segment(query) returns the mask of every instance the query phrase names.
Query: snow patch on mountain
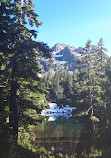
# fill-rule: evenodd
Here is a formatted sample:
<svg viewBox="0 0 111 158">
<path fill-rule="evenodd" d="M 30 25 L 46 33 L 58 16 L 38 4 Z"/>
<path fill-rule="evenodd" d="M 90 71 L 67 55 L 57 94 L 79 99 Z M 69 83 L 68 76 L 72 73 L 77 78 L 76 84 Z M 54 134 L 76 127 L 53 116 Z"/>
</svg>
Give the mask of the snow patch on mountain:
<svg viewBox="0 0 111 158">
<path fill-rule="evenodd" d="M 63 57 L 63 55 L 54 54 L 54 57 Z"/>
<path fill-rule="evenodd" d="M 64 44 L 60 44 L 58 43 L 53 47 L 52 48 L 53 52 L 52 53 L 57 62 L 60 63 L 60 64 L 65 66 L 65 68 L 67 67 L 69 71 L 77 70 L 78 61 L 81 60 L 81 56 L 82 56 L 81 54 L 84 50 L 85 49 L 81 47 L 77 48 Z"/>
</svg>

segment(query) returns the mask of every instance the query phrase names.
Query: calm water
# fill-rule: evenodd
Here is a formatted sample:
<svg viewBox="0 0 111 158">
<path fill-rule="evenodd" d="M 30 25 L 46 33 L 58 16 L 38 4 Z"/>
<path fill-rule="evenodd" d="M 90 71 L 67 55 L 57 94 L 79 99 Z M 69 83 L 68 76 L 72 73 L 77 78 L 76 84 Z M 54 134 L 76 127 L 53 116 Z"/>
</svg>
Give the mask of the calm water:
<svg viewBox="0 0 111 158">
<path fill-rule="evenodd" d="M 37 138 L 37 142 L 39 146 L 44 146 L 49 152 L 53 153 L 55 152 L 70 153 L 74 152 L 79 141 L 80 136 L 82 131 L 84 128 L 84 123 L 80 121 L 77 117 L 72 116 L 72 112 L 71 112 L 68 107 L 68 111 L 63 111 L 63 108 L 59 109 L 59 111 L 57 111 L 53 112 L 53 109 L 56 110 L 55 105 L 53 108 L 51 105 L 51 113 L 49 112 L 50 110 L 50 108 L 48 112 L 47 111 L 46 118 L 44 123 L 40 129 L 42 130 L 38 131 Z M 73 109 L 75 109 L 74 107 Z"/>
<path fill-rule="evenodd" d="M 79 117 L 72 115 L 72 110 L 74 115 L 76 108 L 71 108 L 67 105 L 66 107 L 61 106 L 61 108 L 57 106 L 58 105 L 54 103 L 50 103 L 50 108 L 42 111 L 42 115 L 46 116 L 45 117 L 43 123 L 39 125 L 37 130 L 36 133 L 36 145 L 39 147 L 45 147 L 48 152 L 53 154 L 55 155 L 60 152 L 65 156 L 67 155 L 72 158 L 71 156 L 75 157 L 75 153 L 77 158 L 84 158 L 84 156 L 88 158 L 90 154 L 91 158 L 97 157 L 95 158 L 111 158 L 111 126 L 106 126 L 106 122 L 102 121 L 98 122 L 92 121 L 89 116 Z"/>
<path fill-rule="evenodd" d="M 57 152 L 57 151 L 66 152 L 73 152 L 76 146 L 82 130 L 83 130 L 84 126 L 83 124 L 78 122 L 79 121 L 74 118 L 67 118 L 69 119 L 59 117 L 57 120 L 49 122 L 45 125 L 45 128 L 43 132 L 44 134 L 43 136 L 41 132 L 41 136 L 39 136 L 39 141 L 41 145 L 45 147 L 48 151 Z"/>
</svg>

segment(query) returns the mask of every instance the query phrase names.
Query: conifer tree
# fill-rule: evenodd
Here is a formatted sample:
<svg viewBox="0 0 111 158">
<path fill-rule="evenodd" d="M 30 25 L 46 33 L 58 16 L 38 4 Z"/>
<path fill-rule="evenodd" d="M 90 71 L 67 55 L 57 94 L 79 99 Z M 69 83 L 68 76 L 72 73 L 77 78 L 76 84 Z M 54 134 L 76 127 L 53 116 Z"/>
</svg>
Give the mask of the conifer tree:
<svg viewBox="0 0 111 158">
<path fill-rule="evenodd" d="M 105 62 L 106 58 L 105 57 L 105 53 L 107 50 L 108 49 L 104 48 L 103 39 L 101 37 L 100 40 L 98 43 L 98 52 L 100 56 L 101 67 L 101 71 L 103 71 L 105 66 Z"/>
<path fill-rule="evenodd" d="M 35 12 L 34 14 L 32 1 L 14 1 L 2 0 L 0 3 L 1 4 L 0 9 L 0 17 L 1 15 L 0 24 L 1 24 L 0 31 L 1 34 L 0 41 L 1 46 L 0 51 L 1 55 L 2 53 L 1 60 L 1 83 L 4 84 L 3 80 L 5 79 L 8 74 L 8 85 L 10 90 L 10 94 L 8 95 L 9 115 L 9 124 L 11 128 L 11 134 L 15 140 L 15 144 L 17 144 L 18 132 L 19 123 L 20 117 L 23 112 L 20 105 L 24 105 L 24 107 L 28 104 L 27 101 L 31 104 L 33 104 L 32 108 L 36 108 L 33 106 L 38 105 L 37 101 L 39 102 L 39 101 L 34 99 L 38 97 L 38 96 L 33 97 L 36 92 L 40 98 L 39 92 L 38 94 L 37 91 L 41 91 L 41 94 L 44 93 L 42 89 L 37 86 L 39 81 L 39 79 L 37 73 L 41 71 L 37 64 L 36 59 L 39 54 L 44 55 L 46 51 L 46 57 L 48 54 L 49 50 L 47 46 L 47 45 L 38 42 L 32 41 L 31 37 L 33 36 L 36 37 L 37 33 L 33 30 L 29 30 L 25 25 L 26 21 L 25 16 L 25 14 L 28 18 L 29 16 L 30 24 L 35 23 L 37 27 L 38 25 L 39 27 L 40 23 L 37 18 L 38 17 L 36 13 Z M 26 89 L 24 88 L 27 87 Z M 10 100 L 9 98 L 10 95 Z"/>
<path fill-rule="evenodd" d="M 77 79 L 78 73 L 77 72 L 73 72 L 72 79 L 72 87 L 73 97 L 72 102 L 73 100 L 73 104 L 77 105 L 77 102 L 78 98 L 77 100 L 78 96 L 78 92 L 77 92 L 79 84 L 78 85 L 79 81 L 78 83 L 78 77 Z"/>
<path fill-rule="evenodd" d="M 101 72 L 101 63 L 102 61 L 100 60 L 101 56 L 100 55 L 97 51 L 93 51 L 92 49 L 91 42 L 89 39 L 87 43 L 86 42 L 85 52 L 83 54 L 83 69 L 82 67 L 80 74 L 79 72 L 80 84 L 81 85 L 78 89 L 78 91 L 80 95 L 81 99 L 80 99 L 85 105 L 86 111 L 92 119 L 95 114 L 95 110 L 98 106 L 96 105 L 103 106 L 105 105 L 101 94 L 105 93 L 104 92 L 101 85 L 101 74 L 104 72 Z"/>
</svg>

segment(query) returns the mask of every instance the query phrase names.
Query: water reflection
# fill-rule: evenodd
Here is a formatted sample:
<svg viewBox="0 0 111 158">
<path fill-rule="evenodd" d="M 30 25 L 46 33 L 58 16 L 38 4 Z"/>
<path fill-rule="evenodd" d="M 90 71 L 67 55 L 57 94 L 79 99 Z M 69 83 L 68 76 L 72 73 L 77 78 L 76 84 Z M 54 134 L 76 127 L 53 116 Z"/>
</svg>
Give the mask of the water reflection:
<svg viewBox="0 0 111 158">
<path fill-rule="evenodd" d="M 79 139 L 81 132 L 84 128 L 84 123 L 80 121 L 80 119 L 72 116 L 72 111 L 77 108 L 71 108 L 67 105 L 66 107 L 58 108 L 56 104 L 52 103 L 54 104 L 51 104 L 50 109 L 48 109 L 44 111 L 42 111 L 42 115 L 45 115 L 46 117 L 44 124 L 40 126 L 44 126 L 45 127 L 41 130 L 38 130 L 36 141 L 38 146 L 42 146 L 46 148 L 49 153 L 56 153 L 60 152 L 65 153 L 73 153 L 79 141 Z"/>
<path fill-rule="evenodd" d="M 87 157 L 94 158 L 110 158 L 111 156 L 111 125 L 110 127 L 111 121 L 111 115 L 106 115 L 104 114 L 100 120 L 100 122 L 92 121 L 88 115 L 87 116 L 79 117 L 72 116 L 72 110 L 74 114 L 75 108 L 71 109 L 69 106 L 65 107 L 62 106 L 61 108 L 57 107 L 57 105 L 53 103 L 54 104 L 51 104 L 49 109 L 47 109 L 44 111 L 42 111 L 42 114 L 46 116 L 44 120 L 44 122 L 41 126 L 44 128 L 40 129 L 38 134 L 37 135 L 37 139 L 36 141 L 40 147 L 42 146 L 46 148 L 49 153 L 53 155 L 54 153 L 55 157 L 60 151 L 64 156 L 62 157 L 67 158 L 65 157 L 73 158 L 71 157 L 80 158 L 89 158 Z"/>
<path fill-rule="evenodd" d="M 56 103 L 49 103 L 49 107 L 51 108 L 44 110 L 42 110 L 41 114 L 45 116 L 49 116 L 48 122 L 49 121 L 53 121 L 60 117 L 68 119 L 68 118 L 72 117 L 72 111 L 76 109 L 75 107 L 71 107 L 68 105 L 65 106 L 65 108 L 62 104 L 61 107 L 58 107 Z"/>
<path fill-rule="evenodd" d="M 58 118 L 54 121 L 52 122 L 48 122 L 45 126 L 44 130 L 39 132 L 37 140 L 39 146 L 42 146 L 46 148 L 47 150 L 48 151 L 52 153 L 58 152 L 71 153 L 73 152 L 76 147 L 77 144 L 79 139 L 80 134 L 84 127 L 84 124 L 76 122 L 76 119 L 72 117 L 72 118 L 67 119 L 65 118 Z"/>
</svg>

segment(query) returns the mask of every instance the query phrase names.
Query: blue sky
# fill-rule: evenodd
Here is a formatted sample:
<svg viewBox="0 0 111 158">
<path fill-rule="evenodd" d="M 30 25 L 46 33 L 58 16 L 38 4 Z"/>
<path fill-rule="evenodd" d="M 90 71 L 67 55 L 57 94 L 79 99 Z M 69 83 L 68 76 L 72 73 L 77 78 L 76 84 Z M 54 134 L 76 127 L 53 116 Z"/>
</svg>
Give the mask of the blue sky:
<svg viewBox="0 0 111 158">
<path fill-rule="evenodd" d="M 88 39 L 92 40 L 92 44 L 97 44 L 100 38 L 103 38 L 104 42 L 104 46 L 108 49 L 107 55 L 111 56 L 111 0 L 33 0 L 35 5 L 35 11 L 39 16 L 39 21 L 43 22 L 43 25 L 39 27 L 38 32 L 38 36 L 37 41 L 42 41 L 46 43 L 51 47 L 55 45 L 57 43 L 62 43 L 67 44 L 71 46 L 78 47 L 84 47 Z"/>
</svg>

